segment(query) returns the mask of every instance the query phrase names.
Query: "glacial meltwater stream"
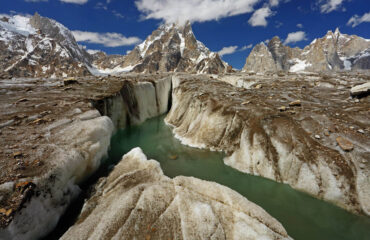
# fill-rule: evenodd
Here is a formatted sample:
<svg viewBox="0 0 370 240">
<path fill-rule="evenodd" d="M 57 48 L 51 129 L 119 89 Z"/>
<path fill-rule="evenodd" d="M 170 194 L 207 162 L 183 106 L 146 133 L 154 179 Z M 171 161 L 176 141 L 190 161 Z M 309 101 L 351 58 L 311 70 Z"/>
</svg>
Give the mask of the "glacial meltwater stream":
<svg viewBox="0 0 370 240">
<path fill-rule="evenodd" d="M 110 170 L 121 160 L 123 155 L 136 147 L 140 147 L 149 159 L 158 160 L 166 176 L 173 177 L 180 175 L 191 176 L 204 180 L 213 181 L 228 187 L 238 192 L 267 211 L 271 215 L 281 222 L 291 237 L 297 240 L 345 240 L 361 240 L 370 239 L 370 218 L 353 214 L 331 204 L 317 199 L 293 189 L 287 185 L 278 183 L 264 178 L 242 173 L 224 164 L 222 160 L 225 154 L 183 146 L 173 135 L 170 127 L 164 123 L 164 115 L 147 121 L 139 126 L 134 126 L 117 132 L 111 141 L 111 147 L 108 160 L 95 176 L 88 180 L 82 187 L 83 193 L 79 199 L 70 207 L 62 218 L 55 231 L 43 239 L 58 239 L 74 222 L 82 206 L 89 185 L 93 184 L 100 177 L 108 175 Z"/>
<path fill-rule="evenodd" d="M 290 236 L 298 240 L 303 239 L 316 240 L 320 239 L 331 240 L 349 239 L 353 240 L 370 239 L 370 218 L 363 216 L 357 216 L 328 203 L 314 198 L 304 193 L 294 190 L 287 185 L 274 182 L 267 179 L 242 173 L 224 164 L 222 160 L 224 155 L 220 153 L 197 149 L 182 145 L 179 140 L 175 139 L 169 126 L 164 123 L 164 115 L 147 121 L 143 124 L 120 131 L 112 138 L 109 162 L 114 163 L 120 161 L 123 155 L 135 147 L 140 147 L 149 159 L 154 159 L 159 161 L 166 176 L 173 177 L 180 175 L 196 177 L 205 180 L 213 181 L 231 188 L 263 208 L 270 214 L 283 224 Z"/>
</svg>

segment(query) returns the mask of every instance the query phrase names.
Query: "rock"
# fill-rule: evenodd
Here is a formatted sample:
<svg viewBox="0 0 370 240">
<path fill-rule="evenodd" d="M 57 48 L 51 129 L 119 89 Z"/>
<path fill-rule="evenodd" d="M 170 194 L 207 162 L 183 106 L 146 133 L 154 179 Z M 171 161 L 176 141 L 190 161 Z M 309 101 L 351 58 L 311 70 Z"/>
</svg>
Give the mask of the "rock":
<svg viewBox="0 0 370 240">
<path fill-rule="evenodd" d="M 10 209 L 7 210 L 3 208 L 0 209 L 0 214 L 3 214 L 7 216 L 10 216 L 13 211 L 14 210 Z"/>
<path fill-rule="evenodd" d="M 314 137 L 317 139 L 321 139 L 320 135 L 315 135 Z"/>
<path fill-rule="evenodd" d="M 102 115 L 98 112 L 100 111 L 94 110 L 90 110 L 88 111 L 87 111 L 83 113 L 76 116 L 76 118 L 82 120 L 80 121 L 84 121 L 100 117 Z"/>
<path fill-rule="evenodd" d="M 327 130 L 325 130 L 324 133 L 325 136 L 330 136 L 330 132 Z"/>
<path fill-rule="evenodd" d="M 290 106 L 301 106 L 301 101 L 299 100 L 295 100 L 297 101 L 290 102 L 289 105 Z"/>
<path fill-rule="evenodd" d="M 345 151 L 352 151 L 354 148 L 353 144 L 348 140 L 340 136 L 336 138 L 336 140 L 339 146 Z"/>
<path fill-rule="evenodd" d="M 360 129 L 357 131 L 362 134 L 366 133 L 365 132 L 364 130 Z"/>
<path fill-rule="evenodd" d="M 63 82 L 64 86 L 72 84 L 78 84 L 79 82 L 75 79 L 77 78 L 71 77 L 69 78 L 67 78 L 63 80 Z"/>
<path fill-rule="evenodd" d="M 243 71 L 250 72 L 273 72 L 277 70 L 273 57 L 271 53 L 263 42 L 260 42 L 262 43 L 256 45 L 252 50 L 250 54 L 246 60 L 246 62 L 243 68 Z"/>
<path fill-rule="evenodd" d="M 261 89 L 263 87 L 261 86 L 263 85 L 259 84 L 255 86 L 255 89 Z"/>
<path fill-rule="evenodd" d="M 12 119 L 3 123 L 0 123 L 0 129 L 11 125 L 15 122 L 14 119 Z"/>
<path fill-rule="evenodd" d="M 370 92 L 370 82 L 368 82 L 366 83 L 352 87 L 350 91 L 350 93 L 352 96 L 361 97 L 367 96 Z"/>
<path fill-rule="evenodd" d="M 17 104 L 23 102 L 25 102 L 29 100 L 26 98 L 22 98 L 15 102 L 15 104 Z"/>
<path fill-rule="evenodd" d="M 283 112 L 287 110 L 287 107 L 283 106 L 279 107 L 278 110 L 281 110 L 279 111 Z"/>
<path fill-rule="evenodd" d="M 178 156 L 177 155 L 171 155 L 168 157 L 172 160 L 174 160 L 178 159 Z"/>
<path fill-rule="evenodd" d="M 23 157 L 23 156 L 22 152 L 16 152 L 14 153 L 13 154 L 13 158 L 19 158 Z"/>
<path fill-rule="evenodd" d="M 162 171 L 159 163 L 153 160 L 147 160 L 141 149 L 137 148 L 130 151 L 96 189 L 96 193 L 86 202 L 76 223 L 62 236 L 60 240 L 75 239 L 97 239 L 106 240 L 115 238 L 120 239 L 208 239 L 211 235 L 213 239 L 244 239 L 247 230 L 251 239 L 290 239 L 282 225 L 261 208 L 227 187 L 218 184 L 189 177 L 180 176 L 172 179 L 165 176 Z"/>
</svg>

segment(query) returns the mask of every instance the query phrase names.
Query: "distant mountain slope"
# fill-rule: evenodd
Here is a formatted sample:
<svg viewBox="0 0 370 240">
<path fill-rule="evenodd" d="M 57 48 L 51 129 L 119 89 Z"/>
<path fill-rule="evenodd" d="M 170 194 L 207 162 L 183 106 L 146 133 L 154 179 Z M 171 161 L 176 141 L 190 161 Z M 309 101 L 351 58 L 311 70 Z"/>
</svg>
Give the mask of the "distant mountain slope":
<svg viewBox="0 0 370 240">
<path fill-rule="evenodd" d="M 144 42 L 137 46 L 123 58 L 118 56 L 99 59 L 94 61 L 95 67 L 104 71 L 111 69 L 116 72 L 120 70 L 142 73 L 167 72 L 179 72 L 202 73 L 222 73 L 233 70 L 227 63 L 223 62 L 218 54 L 210 51 L 205 45 L 196 39 L 192 30 L 190 23 L 185 24 L 187 25 L 181 26 L 175 24 L 169 25 L 162 25 L 149 36 Z M 111 65 L 107 64 L 111 61 Z"/>
<path fill-rule="evenodd" d="M 36 13 L 33 17 L 27 17 L 18 15 L 10 17 L 3 17 L 0 21 L 0 74 L 4 77 L 51 77 L 74 76 L 80 76 L 91 75 L 86 66 L 92 61 L 92 57 L 82 48 L 77 43 L 69 30 L 61 24 L 51 19 L 42 17 Z"/>
<path fill-rule="evenodd" d="M 271 39 L 267 46 L 263 43 L 256 45 L 247 59 L 243 71 L 263 72 L 274 71 L 288 71 L 292 72 L 307 71 L 311 71 L 315 72 L 326 71 L 355 70 L 370 69 L 370 40 L 353 35 L 341 34 L 338 28 L 335 32 L 330 31 L 322 38 L 316 39 L 303 49 L 295 48 L 291 48 L 288 46 L 284 46 L 278 36 Z"/>
</svg>

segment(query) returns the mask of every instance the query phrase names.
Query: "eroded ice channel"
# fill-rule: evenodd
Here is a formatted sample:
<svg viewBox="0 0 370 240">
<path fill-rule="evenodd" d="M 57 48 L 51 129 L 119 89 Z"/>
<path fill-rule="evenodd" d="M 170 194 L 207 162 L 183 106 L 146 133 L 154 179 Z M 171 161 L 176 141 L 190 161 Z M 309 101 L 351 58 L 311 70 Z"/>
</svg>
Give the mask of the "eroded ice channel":
<svg viewBox="0 0 370 240">
<path fill-rule="evenodd" d="M 106 176 L 115 164 L 119 162 L 124 154 L 136 147 L 140 147 L 149 158 L 158 160 L 165 174 L 171 178 L 179 175 L 196 177 L 205 180 L 213 181 L 226 186 L 230 187 L 261 207 L 283 224 L 289 235 L 295 239 L 367 239 L 370 235 L 370 218 L 354 215 L 340 208 L 295 190 L 287 185 L 279 183 L 263 178 L 245 174 L 225 165 L 222 160 L 224 156 L 220 153 L 197 149 L 182 145 L 173 135 L 171 129 L 164 122 L 164 115 L 147 121 L 139 126 L 129 127 L 116 133 L 111 142 L 111 148 L 106 167 L 101 169 L 95 179 L 100 176 Z M 57 228 L 59 233 L 54 232 L 48 239 L 56 238 L 66 230 L 78 213 L 83 201 L 72 206 L 73 211 L 68 211 L 61 224 Z"/>
</svg>

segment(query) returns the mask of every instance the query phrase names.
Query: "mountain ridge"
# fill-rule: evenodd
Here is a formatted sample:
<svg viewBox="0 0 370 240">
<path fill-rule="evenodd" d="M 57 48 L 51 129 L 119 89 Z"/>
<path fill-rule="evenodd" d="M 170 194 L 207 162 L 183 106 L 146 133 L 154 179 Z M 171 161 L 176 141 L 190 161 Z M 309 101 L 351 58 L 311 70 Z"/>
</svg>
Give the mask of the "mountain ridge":
<svg viewBox="0 0 370 240">
<path fill-rule="evenodd" d="M 201 42 L 196 39 L 189 21 L 185 25 L 169 24 L 162 25 L 148 36 L 145 41 L 138 45 L 124 57 L 117 56 L 110 60 L 114 63 L 109 67 L 112 69 L 118 69 L 142 73 L 167 72 L 180 72 L 203 73 L 212 73 L 216 74 L 230 72 L 232 67 L 222 60 L 218 54 L 211 51 Z M 101 68 L 102 66 L 95 61 L 95 66 Z M 105 64 L 107 59 L 102 59 L 100 63 Z M 117 65 L 117 60 L 121 62 Z"/>
<path fill-rule="evenodd" d="M 302 49 L 298 48 L 292 48 L 283 44 L 278 36 L 271 39 L 267 45 L 263 43 L 258 44 L 252 49 L 251 53 L 247 58 L 246 63 L 242 70 L 246 72 L 268 72 L 281 71 L 298 72 L 305 71 L 310 72 L 363 70 L 370 69 L 370 40 L 354 35 L 341 34 L 338 28 L 334 32 L 328 31 L 326 35 L 321 38 L 316 39 Z M 270 66 L 264 68 L 259 65 L 263 65 Z M 262 45 L 267 46 L 265 49 Z"/>
<path fill-rule="evenodd" d="M 98 75 L 121 74 L 127 72 L 146 73 L 169 72 L 185 72 L 197 74 L 222 74 L 236 71 L 220 57 L 218 53 L 213 52 L 195 37 L 190 22 L 183 25 L 173 24 L 164 24 L 154 31 L 141 43 L 135 47 L 125 55 L 108 55 L 101 51 L 90 51 L 78 44 L 70 30 L 60 23 L 52 19 L 41 16 L 37 12 L 32 17 L 17 15 L 9 17 L 5 16 L 0 19 L 0 78 L 25 77 L 64 77 Z M 354 35 L 342 34 L 338 28 L 334 31 L 328 31 L 326 35 L 313 41 L 302 49 L 295 47 L 286 46 L 277 35 L 266 44 L 262 42 L 254 47 L 248 57 L 242 71 L 247 72 L 274 72 L 278 71 L 299 72 L 348 71 L 370 69 L 370 40 Z"/>
</svg>

